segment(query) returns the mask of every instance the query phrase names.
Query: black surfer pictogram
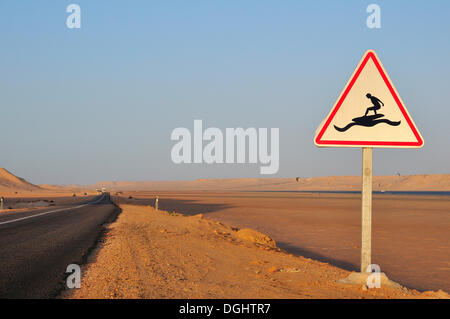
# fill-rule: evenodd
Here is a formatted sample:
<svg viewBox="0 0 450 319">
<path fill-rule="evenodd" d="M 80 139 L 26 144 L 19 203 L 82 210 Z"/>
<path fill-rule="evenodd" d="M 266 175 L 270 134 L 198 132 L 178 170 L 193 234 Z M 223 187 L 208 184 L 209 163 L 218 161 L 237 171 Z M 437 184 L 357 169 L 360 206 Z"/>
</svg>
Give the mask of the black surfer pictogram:
<svg viewBox="0 0 450 319">
<path fill-rule="evenodd" d="M 342 132 L 346 131 L 353 126 L 357 125 L 362 126 L 368 127 L 372 127 L 380 123 L 385 123 L 392 126 L 396 126 L 400 125 L 401 121 L 392 121 L 388 119 L 384 118 L 384 114 L 378 114 L 377 111 L 385 104 L 381 100 L 374 96 L 370 93 L 367 93 L 366 96 L 369 100 L 370 99 L 373 105 L 367 108 L 365 114 L 361 117 L 353 118 L 351 123 L 347 124 L 345 127 L 341 128 L 334 125 L 334 127 L 337 131 Z M 374 115 L 368 115 L 370 111 L 374 111 Z"/>
</svg>

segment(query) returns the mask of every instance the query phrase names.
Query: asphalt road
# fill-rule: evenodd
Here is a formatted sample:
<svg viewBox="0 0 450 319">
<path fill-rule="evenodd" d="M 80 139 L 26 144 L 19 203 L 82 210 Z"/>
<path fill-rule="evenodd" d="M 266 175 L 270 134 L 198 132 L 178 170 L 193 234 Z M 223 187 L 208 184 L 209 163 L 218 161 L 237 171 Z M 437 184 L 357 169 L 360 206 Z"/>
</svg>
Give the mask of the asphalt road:
<svg viewBox="0 0 450 319">
<path fill-rule="evenodd" d="M 110 200 L 109 194 L 104 194 L 84 203 L 75 203 L 71 206 L 55 207 L 24 212 L 8 213 L 0 214 L 0 298 L 55 298 L 65 286 L 66 269 L 69 264 L 82 264 L 89 252 L 95 245 L 103 229 L 105 223 L 113 221 L 120 211 Z"/>
</svg>

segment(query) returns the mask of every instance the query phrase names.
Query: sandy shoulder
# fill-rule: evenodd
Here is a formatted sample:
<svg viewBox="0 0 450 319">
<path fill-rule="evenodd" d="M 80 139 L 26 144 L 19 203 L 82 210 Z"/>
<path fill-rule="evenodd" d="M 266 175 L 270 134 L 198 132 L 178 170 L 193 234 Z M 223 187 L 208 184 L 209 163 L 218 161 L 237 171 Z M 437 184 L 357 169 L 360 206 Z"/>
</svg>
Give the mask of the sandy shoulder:
<svg viewBox="0 0 450 319">
<path fill-rule="evenodd" d="M 82 285 L 81 289 L 65 292 L 62 298 L 409 298 L 440 297 L 439 293 L 420 293 L 414 290 L 389 288 L 371 289 L 364 289 L 360 286 L 339 285 L 334 281 L 347 277 L 348 272 L 330 265 L 305 258 L 292 256 L 270 245 L 270 241 L 266 240 L 266 244 L 258 244 L 241 238 L 235 228 L 198 216 L 185 217 L 181 215 L 158 212 L 150 207 L 127 205 L 121 205 L 122 212 L 116 222 L 111 225 L 104 241 L 92 260 L 83 270 Z"/>
</svg>

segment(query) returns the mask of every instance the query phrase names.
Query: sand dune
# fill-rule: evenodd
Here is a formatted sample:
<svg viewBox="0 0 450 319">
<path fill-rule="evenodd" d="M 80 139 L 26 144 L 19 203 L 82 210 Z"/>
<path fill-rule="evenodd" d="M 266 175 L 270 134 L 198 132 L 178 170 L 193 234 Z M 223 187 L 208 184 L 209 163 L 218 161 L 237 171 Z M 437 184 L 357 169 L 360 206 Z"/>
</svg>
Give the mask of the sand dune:
<svg viewBox="0 0 450 319">
<path fill-rule="evenodd" d="M 9 198 L 17 198 L 21 197 L 34 198 L 54 196 L 72 196 L 74 192 L 78 195 L 83 195 L 86 193 L 89 195 L 93 195 L 97 194 L 95 190 L 77 185 L 69 185 L 65 186 L 55 185 L 35 185 L 22 178 L 15 175 L 6 169 L 4 168 L 0 168 L 0 195 Z"/>
<path fill-rule="evenodd" d="M 198 191 L 203 190 L 228 191 L 226 190 L 240 191 L 306 191 L 310 190 L 335 191 L 358 191 L 361 187 L 361 176 L 330 176 L 326 177 L 292 178 L 249 178 L 227 179 L 202 179 L 187 181 L 148 181 L 136 182 L 130 181 L 102 182 L 89 186 L 89 188 L 98 188 L 105 187 L 109 190 L 113 191 L 166 190 L 170 191 L 175 190 L 193 190 Z M 439 175 L 418 175 L 396 176 L 375 176 L 373 180 L 374 191 L 450 191 L 450 174 L 441 174 Z"/>
<path fill-rule="evenodd" d="M 55 192 L 91 192 L 105 187 L 110 191 L 205 191 L 358 191 L 361 187 L 361 176 L 301 177 L 283 178 L 241 178 L 219 179 L 205 179 L 174 181 L 105 181 L 90 185 L 52 185 L 46 184 L 34 185 L 21 178 L 16 176 L 4 168 L 0 168 L 0 192 L 5 193 L 50 191 Z M 373 187 L 375 191 L 450 191 L 450 174 L 440 174 L 432 175 L 427 174 L 423 175 L 387 176 L 373 176 Z"/>
<path fill-rule="evenodd" d="M 24 191 L 28 192 L 37 191 L 42 191 L 42 188 L 28 182 L 24 179 L 16 176 L 4 168 L 0 168 L 0 193 L 9 193 L 17 191 Z"/>
</svg>

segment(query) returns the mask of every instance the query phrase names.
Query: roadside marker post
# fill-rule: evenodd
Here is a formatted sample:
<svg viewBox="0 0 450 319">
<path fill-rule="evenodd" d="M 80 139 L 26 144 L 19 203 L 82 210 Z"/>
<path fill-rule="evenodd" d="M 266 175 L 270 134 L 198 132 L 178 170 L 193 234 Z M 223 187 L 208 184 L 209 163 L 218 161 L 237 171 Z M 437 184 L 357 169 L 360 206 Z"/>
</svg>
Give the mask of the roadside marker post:
<svg viewBox="0 0 450 319">
<path fill-rule="evenodd" d="M 4 199 L 3 195 L 0 199 L 0 210 L 3 210 L 4 208 Z"/>
<path fill-rule="evenodd" d="M 424 140 L 408 112 L 377 55 L 373 50 L 367 50 L 363 57 L 326 118 L 319 126 L 315 134 L 314 143 L 319 147 L 362 147 L 362 195 L 361 218 L 361 264 L 360 273 L 354 273 L 340 282 L 345 283 L 366 283 L 366 279 L 372 270 L 371 258 L 372 204 L 373 148 L 421 148 L 424 144 Z M 381 273 L 384 284 L 395 285 L 385 275 Z"/>
<path fill-rule="evenodd" d="M 155 203 L 155 210 L 157 210 L 158 212 L 159 208 L 159 196 L 156 196 Z"/>
</svg>

